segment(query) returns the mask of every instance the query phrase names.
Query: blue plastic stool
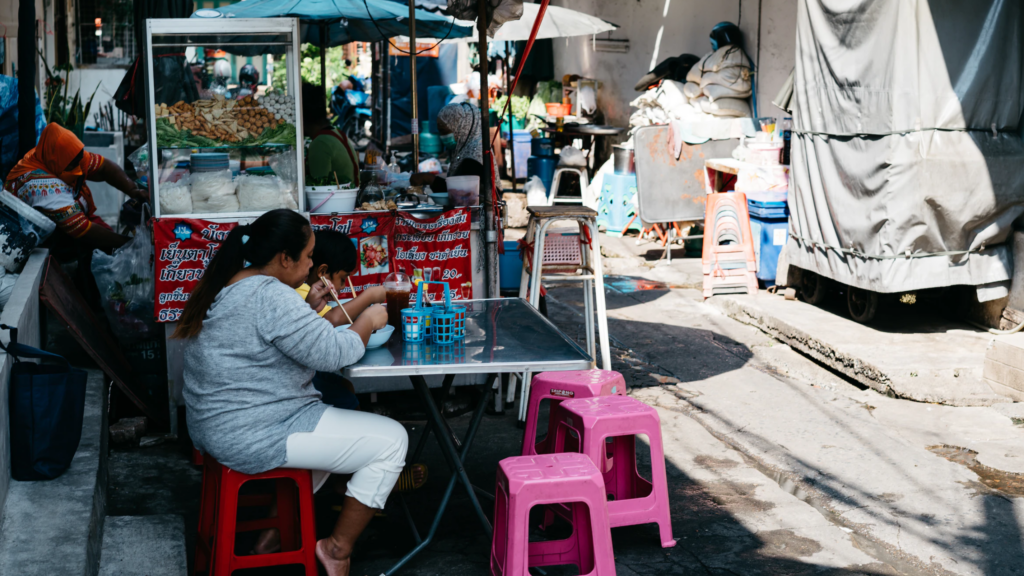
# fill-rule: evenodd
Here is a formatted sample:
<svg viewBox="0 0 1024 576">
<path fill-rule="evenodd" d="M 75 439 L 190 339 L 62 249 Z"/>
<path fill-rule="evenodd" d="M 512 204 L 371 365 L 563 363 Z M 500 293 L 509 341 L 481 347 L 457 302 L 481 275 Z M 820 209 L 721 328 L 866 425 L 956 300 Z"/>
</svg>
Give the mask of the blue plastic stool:
<svg viewBox="0 0 1024 576">
<path fill-rule="evenodd" d="M 597 224 L 604 227 L 608 236 L 620 237 L 628 230 L 641 230 L 641 225 L 639 219 L 635 217 L 637 213 L 636 197 L 637 189 L 637 180 L 635 174 L 631 175 L 606 174 L 603 180 L 601 197 L 598 209 Z"/>
</svg>

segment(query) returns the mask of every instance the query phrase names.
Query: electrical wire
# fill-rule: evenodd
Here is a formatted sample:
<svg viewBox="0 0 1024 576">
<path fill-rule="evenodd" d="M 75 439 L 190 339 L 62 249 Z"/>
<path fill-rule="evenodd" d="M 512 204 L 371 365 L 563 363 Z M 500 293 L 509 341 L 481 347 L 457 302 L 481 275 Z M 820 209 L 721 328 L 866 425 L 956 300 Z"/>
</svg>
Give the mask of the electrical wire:
<svg viewBox="0 0 1024 576">
<path fill-rule="evenodd" d="M 388 44 L 398 52 L 408 55 L 412 55 L 411 49 L 415 47 L 410 46 L 410 51 L 406 51 L 401 49 L 391 41 L 392 40 L 383 33 L 370 12 L 367 0 L 363 0 L 369 19 L 377 30 L 379 34 L 387 40 Z M 449 29 L 445 36 L 432 46 L 421 51 L 415 52 L 416 56 L 433 50 L 439 46 L 439 44 L 447 40 L 454 28 L 455 20 L 456 19 L 452 18 Z"/>
</svg>

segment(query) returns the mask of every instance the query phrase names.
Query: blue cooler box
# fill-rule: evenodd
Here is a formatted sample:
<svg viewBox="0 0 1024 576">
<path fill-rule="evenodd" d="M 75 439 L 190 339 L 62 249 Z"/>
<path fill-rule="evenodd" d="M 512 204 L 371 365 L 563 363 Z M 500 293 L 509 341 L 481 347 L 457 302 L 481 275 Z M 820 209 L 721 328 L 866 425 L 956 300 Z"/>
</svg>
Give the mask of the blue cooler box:
<svg viewBox="0 0 1024 576">
<path fill-rule="evenodd" d="M 756 260 L 758 264 L 757 278 L 766 282 L 769 286 L 775 283 L 778 258 L 788 239 L 788 223 L 789 213 L 787 201 L 787 192 L 750 192 L 746 193 Z"/>
</svg>

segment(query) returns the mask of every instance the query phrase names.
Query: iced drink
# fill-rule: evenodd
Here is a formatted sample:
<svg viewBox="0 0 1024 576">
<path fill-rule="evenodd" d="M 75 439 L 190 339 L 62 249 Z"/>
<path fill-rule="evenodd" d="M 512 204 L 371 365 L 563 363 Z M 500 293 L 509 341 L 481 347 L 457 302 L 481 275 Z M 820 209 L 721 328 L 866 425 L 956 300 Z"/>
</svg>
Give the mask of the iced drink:
<svg viewBox="0 0 1024 576">
<path fill-rule="evenodd" d="M 409 306 L 410 296 L 412 288 L 412 283 L 407 275 L 401 272 L 395 272 L 387 276 L 384 283 L 384 287 L 386 292 L 386 303 L 388 315 L 388 323 L 398 330 L 402 330 L 401 315 L 401 311 Z"/>
</svg>

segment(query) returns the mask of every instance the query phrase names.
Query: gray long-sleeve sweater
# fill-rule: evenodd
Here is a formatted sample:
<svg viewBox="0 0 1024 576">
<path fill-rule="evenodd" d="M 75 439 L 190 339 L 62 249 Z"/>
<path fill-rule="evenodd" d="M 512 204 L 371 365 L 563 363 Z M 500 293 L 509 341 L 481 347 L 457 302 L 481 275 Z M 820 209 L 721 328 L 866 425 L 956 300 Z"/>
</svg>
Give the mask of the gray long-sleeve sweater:
<svg viewBox="0 0 1024 576">
<path fill-rule="evenodd" d="M 222 289 L 211 306 L 199 335 L 187 344 L 185 351 L 184 386 L 188 428 L 195 446 L 229 468 L 247 474 L 255 474 L 282 466 L 286 461 L 286 444 L 289 434 L 313 431 L 327 406 L 311 383 L 315 371 L 337 371 L 361 358 L 365 349 L 360 337 L 353 331 L 335 331 L 330 323 L 317 315 L 294 290 L 272 277 L 256 276 L 239 281 Z"/>
</svg>

